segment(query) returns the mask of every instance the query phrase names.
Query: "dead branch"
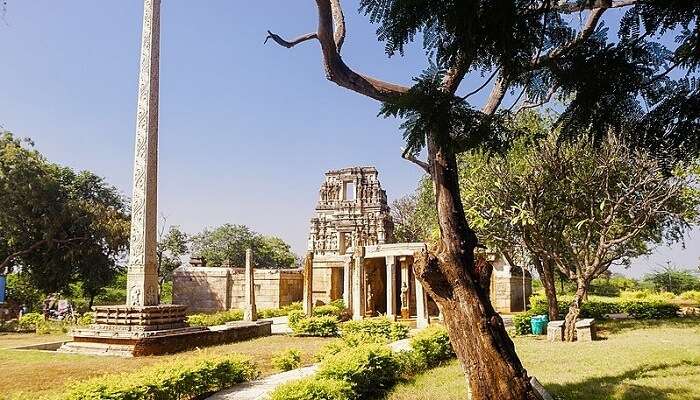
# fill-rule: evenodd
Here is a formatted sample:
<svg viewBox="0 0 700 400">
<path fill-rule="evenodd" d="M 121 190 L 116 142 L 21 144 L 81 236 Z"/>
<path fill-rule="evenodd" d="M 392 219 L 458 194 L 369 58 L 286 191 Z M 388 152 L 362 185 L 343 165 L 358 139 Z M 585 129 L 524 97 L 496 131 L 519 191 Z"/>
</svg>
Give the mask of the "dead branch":
<svg viewBox="0 0 700 400">
<path fill-rule="evenodd" d="M 425 171 L 428 175 L 432 175 L 430 166 L 428 163 L 418 159 L 406 149 L 402 151 L 402 158 L 403 158 L 417 165 Z"/>
<path fill-rule="evenodd" d="M 314 39 L 317 39 L 317 34 L 314 32 L 303 35 L 296 38 L 290 41 L 284 39 L 268 30 L 268 35 L 263 43 L 266 44 L 270 38 L 281 46 L 288 48 L 294 47 L 296 45 L 303 42 Z"/>
</svg>

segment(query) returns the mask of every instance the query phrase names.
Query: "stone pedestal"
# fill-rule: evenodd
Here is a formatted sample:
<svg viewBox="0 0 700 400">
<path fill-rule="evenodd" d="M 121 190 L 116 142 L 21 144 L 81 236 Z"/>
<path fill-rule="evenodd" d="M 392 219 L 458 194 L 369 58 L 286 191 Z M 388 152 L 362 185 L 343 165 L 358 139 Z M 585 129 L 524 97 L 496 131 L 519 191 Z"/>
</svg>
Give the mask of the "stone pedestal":
<svg viewBox="0 0 700 400">
<path fill-rule="evenodd" d="M 244 320 L 247 321 L 257 321 L 257 315 L 255 293 L 255 284 L 254 271 L 252 257 L 252 250 L 247 248 L 246 253 L 245 285 L 245 297 Z"/>
<path fill-rule="evenodd" d="M 576 335 L 577 341 L 592 341 L 596 339 L 596 325 L 594 319 L 583 319 L 576 322 L 575 326 L 576 330 Z"/>
<path fill-rule="evenodd" d="M 561 320 L 559 321 L 550 321 L 547 326 L 547 341 L 563 341 L 564 333 L 564 325 L 565 321 Z"/>
</svg>

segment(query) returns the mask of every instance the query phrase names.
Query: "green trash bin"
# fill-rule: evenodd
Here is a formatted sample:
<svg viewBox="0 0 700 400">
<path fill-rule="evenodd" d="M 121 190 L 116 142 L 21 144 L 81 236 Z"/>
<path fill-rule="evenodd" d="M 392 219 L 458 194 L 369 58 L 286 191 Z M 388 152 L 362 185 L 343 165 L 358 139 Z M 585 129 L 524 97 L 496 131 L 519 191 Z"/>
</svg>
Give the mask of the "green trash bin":
<svg viewBox="0 0 700 400">
<path fill-rule="evenodd" d="M 546 333 L 546 327 L 548 323 L 548 317 L 545 315 L 539 315 L 531 317 L 531 326 L 532 334 L 537 335 L 542 335 Z"/>
</svg>

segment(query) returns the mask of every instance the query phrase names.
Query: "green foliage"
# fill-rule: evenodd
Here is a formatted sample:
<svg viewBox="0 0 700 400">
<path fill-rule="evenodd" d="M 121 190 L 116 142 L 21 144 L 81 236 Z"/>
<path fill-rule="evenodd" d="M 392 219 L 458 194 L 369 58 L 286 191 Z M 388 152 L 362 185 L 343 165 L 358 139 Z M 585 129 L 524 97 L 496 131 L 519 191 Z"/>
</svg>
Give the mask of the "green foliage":
<svg viewBox="0 0 700 400">
<path fill-rule="evenodd" d="M 371 336 L 377 336 L 382 337 L 388 340 L 393 341 L 404 339 L 408 337 L 409 328 L 407 326 L 400 323 L 394 322 L 386 318 L 373 318 L 371 319 L 365 319 L 357 321 L 349 321 L 344 323 L 341 328 L 343 336 L 350 334 L 364 333 Z"/>
<path fill-rule="evenodd" d="M 531 323 L 531 319 L 533 315 L 538 315 L 531 311 L 522 313 L 518 314 L 513 317 L 513 323 L 516 335 L 527 335 L 532 333 Z"/>
<path fill-rule="evenodd" d="M 290 246 L 279 238 L 262 235 L 253 231 L 245 225 L 239 225 L 226 224 L 212 230 L 206 229 L 199 234 L 192 237 L 193 248 L 194 252 L 203 257 L 209 266 L 216 267 L 221 266 L 225 260 L 229 260 L 233 266 L 245 266 L 245 253 L 247 249 L 252 249 L 254 255 L 253 259 L 255 268 L 290 268 L 296 263 L 296 257 L 291 251 Z"/>
<path fill-rule="evenodd" d="M 449 336 L 446 328 L 440 325 L 433 325 L 417 333 L 411 340 L 411 348 L 427 367 L 434 367 L 456 356 L 451 344 Z"/>
<path fill-rule="evenodd" d="M 388 389 L 396 382 L 400 366 L 390 350 L 386 345 L 374 344 L 368 344 L 360 347 L 348 349 L 327 358 L 321 363 L 317 374 L 321 378 L 338 379 L 349 383 L 357 398 L 364 399 L 370 399 Z"/>
<path fill-rule="evenodd" d="M 61 400 L 81 400 L 100 399 L 123 400 L 148 399 L 171 400 L 190 399 L 230 387 L 236 384 L 254 379 L 258 376 L 258 372 L 252 361 L 245 357 L 233 355 L 211 356 L 173 361 L 165 365 L 145 368 L 133 373 L 93 378 L 73 385 Z"/>
<path fill-rule="evenodd" d="M 157 246 L 157 257 L 158 273 L 161 286 L 161 296 L 163 296 L 163 283 L 167 281 L 171 280 L 173 271 L 182 265 L 181 258 L 187 253 L 190 239 L 186 233 L 182 232 L 178 226 L 170 226 L 167 233 L 160 235 Z"/>
<path fill-rule="evenodd" d="M 338 336 L 338 318 L 334 316 L 305 317 L 303 311 L 291 311 L 288 315 L 288 323 L 294 334 L 298 336 L 308 336 L 329 337 Z"/>
<path fill-rule="evenodd" d="M 295 349 L 287 349 L 272 358 L 272 362 L 274 366 L 278 369 L 282 371 L 288 371 L 299 368 L 301 365 L 301 352 Z"/>
<path fill-rule="evenodd" d="M 288 315 L 292 311 L 298 311 L 302 310 L 302 302 L 295 302 L 280 308 L 276 308 L 264 309 L 258 310 L 258 318 L 272 318 L 284 316 Z"/>
<path fill-rule="evenodd" d="M 355 398 L 351 385 L 345 381 L 337 379 L 319 379 L 315 377 L 309 377 L 282 385 L 276 388 L 270 395 L 270 400 L 351 400 Z"/>
<path fill-rule="evenodd" d="M 630 292 L 634 295 L 628 297 L 624 296 L 617 298 L 609 298 L 605 300 L 595 299 L 590 299 L 581 304 L 581 310 L 580 317 L 587 318 L 605 319 L 607 314 L 624 313 L 628 313 L 631 317 L 639 319 L 648 319 L 671 318 L 677 316 L 680 307 L 669 301 L 673 296 L 669 299 L 668 295 L 643 292 Z M 547 304 L 544 296 L 533 296 L 530 298 L 531 308 L 528 312 L 529 315 L 547 314 Z M 559 308 L 562 312 L 566 312 L 572 301 L 571 296 L 561 296 L 558 300 Z M 644 297 L 640 297 L 642 293 Z"/>
<path fill-rule="evenodd" d="M 44 316 L 39 313 L 29 313 L 22 315 L 18 322 L 20 329 L 25 330 L 32 330 L 36 329 L 37 325 L 44 321 Z"/>
<path fill-rule="evenodd" d="M 627 313 L 632 317 L 638 319 L 664 319 L 677 317 L 680 310 L 678 305 L 666 302 L 656 301 L 625 301 L 620 304 L 620 310 Z"/>
<path fill-rule="evenodd" d="M 419 193 L 414 193 L 400 198 L 393 201 L 390 208 L 392 219 L 394 223 L 394 240 L 398 243 L 406 243 L 427 241 L 430 237 L 430 225 L 425 223 L 417 211 L 418 209 L 420 200 Z"/>
<path fill-rule="evenodd" d="M 700 304 L 700 290 L 695 290 L 693 291 L 688 291 L 681 293 L 679 297 L 683 300 L 691 301 L 695 304 Z"/>
<path fill-rule="evenodd" d="M 700 290 L 700 278 L 692 273 L 690 270 L 682 270 L 672 267 L 667 267 L 663 269 L 644 276 L 644 280 L 652 284 L 656 291 L 660 291 L 671 292 L 675 294 L 679 294 L 685 291 L 694 290 Z"/>
<path fill-rule="evenodd" d="M 202 313 L 198 314 L 192 314 L 187 316 L 187 323 L 191 326 L 200 326 L 204 327 L 222 325 L 228 322 L 235 321 L 239 321 L 243 319 L 243 312 L 240 310 L 228 310 L 210 314 L 206 314 Z"/>
<path fill-rule="evenodd" d="M 43 320 L 36 322 L 36 328 L 35 332 L 38 334 L 66 334 L 69 330 L 69 326 L 67 322 L 62 321 L 58 321 L 48 320 L 49 321 Z"/>
<path fill-rule="evenodd" d="M 78 318 L 77 323 L 78 325 L 83 326 L 87 326 L 91 325 L 95 323 L 95 314 L 92 312 L 87 312 Z"/>
<path fill-rule="evenodd" d="M 42 294 L 33 285 L 28 274 L 23 273 L 15 273 L 7 275 L 6 283 L 6 294 L 7 300 L 15 303 L 18 305 L 25 305 L 33 310 L 40 310 L 42 307 Z"/>
<path fill-rule="evenodd" d="M 326 305 L 318 306 L 313 308 L 313 316 L 334 316 L 341 320 L 345 317 L 346 308 L 344 304 L 342 299 L 340 300 L 336 300 Z"/>
<path fill-rule="evenodd" d="M 341 340 L 334 341 L 327 344 L 322 347 L 315 357 L 319 361 L 321 361 L 327 357 L 338 353 L 346 349 L 359 347 L 368 344 L 388 344 L 389 340 L 383 336 L 377 335 L 371 335 L 365 332 L 354 332 L 352 333 L 343 333 L 341 336 Z"/>
</svg>

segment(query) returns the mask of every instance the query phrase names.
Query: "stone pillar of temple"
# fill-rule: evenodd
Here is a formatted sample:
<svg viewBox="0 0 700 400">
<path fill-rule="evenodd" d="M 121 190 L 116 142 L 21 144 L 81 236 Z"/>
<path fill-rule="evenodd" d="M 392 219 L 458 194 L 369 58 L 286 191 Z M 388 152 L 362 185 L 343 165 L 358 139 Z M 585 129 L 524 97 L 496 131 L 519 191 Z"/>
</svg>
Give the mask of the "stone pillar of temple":
<svg viewBox="0 0 700 400">
<path fill-rule="evenodd" d="M 127 306 L 154 306 L 159 304 L 159 293 L 157 263 L 157 186 L 159 79 L 160 7 L 160 0 L 145 0 L 144 10 L 136 126 L 135 155 L 134 159 L 130 248 L 127 275 Z"/>
<path fill-rule="evenodd" d="M 400 265 L 401 283 L 401 319 L 410 319 L 410 300 L 411 296 L 410 289 L 411 286 L 409 280 L 409 269 L 410 265 L 406 257 L 400 257 L 399 260 Z"/>
<path fill-rule="evenodd" d="M 395 320 L 398 314 L 396 308 L 397 291 L 396 284 L 396 256 L 385 256 L 386 264 L 386 313 L 388 319 Z"/>
<path fill-rule="evenodd" d="M 255 294 L 255 283 L 253 263 L 252 257 L 253 257 L 251 248 L 246 250 L 245 269 L 245 279 L 244 320 L 247 321 L 257 321 L 257 314 Z"/>
<path fill-rule="evenodd" d="M 415 279 L 415 293 L 416 297 L 417 319 L 417 328 L 424 328 L 428 326 L 430 322 L 429 319 L 427 299 L 427 296 L 422 285 L 418 279 Z"/>
<path fill-rule="evenodd" d="M 352 258 L 347 258 L 344 262 L 343 272 L 344 276 L 343 282 L 344 286 L 343 291 L 343 299 L 346 308 L 352 309 L 352 287 Z"/>
<path fill-rule="evenodd" d="M 353 306 L 352 304 L 353 318 L 355 320 L 360 320 L 364 318 L 366 307 L 365 290 L 364 251 L 364 247 L 360 247 L 358 246 L 354 253 L 353 258 L 354 266 L 352 276 L 352 290 L 353 288 L 352 298 Z"/>
<path fill-rule="evenodd" d="M 304 312 L 307 316 L 311 316 L 313 312 L 313 261 L 314 255 L 313 251 L 308 251 L 305 258 L 304 263 L 303 276 L 304 274 L 303 299 L 303 308 Z"/>
</svg>

